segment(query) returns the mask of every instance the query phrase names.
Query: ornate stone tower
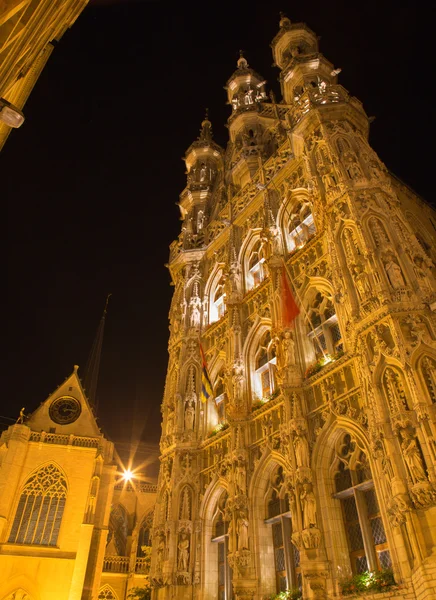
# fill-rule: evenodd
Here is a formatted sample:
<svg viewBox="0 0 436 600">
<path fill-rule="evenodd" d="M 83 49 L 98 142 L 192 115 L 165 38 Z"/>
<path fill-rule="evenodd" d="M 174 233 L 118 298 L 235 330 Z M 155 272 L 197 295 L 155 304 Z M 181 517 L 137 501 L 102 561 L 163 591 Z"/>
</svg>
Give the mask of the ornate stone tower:
<svg viewBox="0 0 436 600">
<path fill-rule="evenodd" d="M 279 67 L 283 101 L 277 102 L 265 93 L 265 82 L 241 56 L 226 88 L 232 111 L 228 123 L 230 140 L 225 151 L 213 142 L 211 123 L 204 119 L 199 139 L 186 152 L 187 186 L 181 195 L 182 233 L 171 246 L 169 267 L 175 288 L 170 314 L 169 364 L 162 411 L 161 468 L 154 522 L 152 572 L 155 598 L 258 599 L 289 588 L 307 598 L 338 598 L 353 574 L 391 569 L 393 573 L 368 577 L 368 598 L 375 585 L 396 589 L 395 598 L 430 598 L 436 582 L 436 442 L 435 213 L 387 170 L 368 143 L 369 121 L 360 102 L 337 83 L 338 70 L 319 52 L 317 36 L 306 26 L 283 17 L 272 47 L 275 64 Z M 289 283 L 301 313 L 289 324 L 285 299 Z M 214 394 L 208 398 L 202 393 L 203 347 Z"/>
</svg>

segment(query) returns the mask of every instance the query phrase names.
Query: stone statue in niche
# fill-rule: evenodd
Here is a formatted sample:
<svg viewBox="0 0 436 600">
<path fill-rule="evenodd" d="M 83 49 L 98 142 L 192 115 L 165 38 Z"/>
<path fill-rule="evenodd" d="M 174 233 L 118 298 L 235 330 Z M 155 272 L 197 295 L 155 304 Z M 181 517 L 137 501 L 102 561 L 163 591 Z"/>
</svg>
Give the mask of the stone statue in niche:
<svg viewBox="0 0 436 600">
<path fill-rule="evenodd" d="M 183 520 L 190 520 L 190 499 L 189 492 L 187 488 L 185 488 L 183 492 L 183 497 L 182 495 L 181 503 L 180 518 Z"/>
<path fill-rule="evenodd" d="M 195 409 L 193 400 L 189 400 L 186 402 L 185 411 L 185 430 L 187 431 L 191 431 L 194 429 Z"/>
<path fill-rule="evenodd" d="M 204 182 L 206 180 L 207 174 L 207 170 L 206 165 L 205 163 L 201 163 L 200 170 L 199 178 L 200 182 Z"/>
<path fill-rule="evenodd" d="M 162 567 L 165 555 L 165 540 L 164 536 L 160 536 L 157 549 L 156 568 L 157 572 L 161 572 L 162 571 Z"/>
<path fill-rule="evenodd" d="M 293 339 L 292 334 L 290 330 L 285 330 L 283 333 L 281 343 L 281 357 L 284 368 L 291 365 L 295 365 L 295 343 Z"/>
<path fill-rule="evenodd" d="M 354 279 L 360 300 L 364 300 L 371 296 L 372 291 L 368 276 L 364 269 L 364 267 L 360 262 L 352 266 L 353 271 Z"/>
<path fill-rule="evenodd" d="M 190 326 L 194 328 L 198 328 L 200 325 L 201 315 L 199 305 L 198 303 L 200 299 L 196 298 L 193 303 L 192 301 L 191 307 L 190 318 Z"/>
<path fill-rule="evenodd" d="M 301 507 L 303 514 L 303 528 L 306 529 L 317 526 L 316 507 L 316 501 L 315 496 L 308 483 L 303 484 L 303 489 L 300 494 L 300 499 Z"/>
<path fill-rule="evenodd" d="M 297 466 L 298 467 L 310 467 L 310 460 L 309 447 L 308 443 L 307 438 L 303 430 L 300 427 L 295 433 L 293 441 Z"/>
<path fill-rule="evenodd" d="M 204 211 L 200 209 L 197 214 L 197 232 L 198 232 L 202 231 L 204 227 L 204 223 L 205 219 Z"/>
<path fill-rule="evenodd" d="M 385 264 L 385 270 L 391 285 L 394 290 L 400 289 L 406 287 L 405 282 L 400 266 L 390 258 Z"/>
<path fill-rule="evenodd" d="M 229 275 L 230 293 L 234 295 L 238 294 L 241 288 L 241 281 L 240 268 L 238 262 L 233 262 L 230 267 L 229 271 Z"/>
<path fill-rule="evenodd" d="M 418 483 L 423 481 L 427 481 L 427 478 L 424 466 L 419 449 L 417 445 L 416 438 L 409 434 L 405 434 L 401 446 L 405 461 L 413 483 Z"/>
<path fill-rule="evenodd" d="M 353 153 L 349 152 L 345 155 L 346 165 L 346 170 L 349 178 L 353 180 L 357 179 L 361 177 L 361 172 L 360 168 L 357 163 L 357 161 Z"/>
<path fill-rule="evenodd" d="M 249 525 L 248 520 L 245 514 L 241 511 L 237 519 L 237 534 L 238 542 L 237 547 L 238 551 L 245 549 L 249 549 L 248 534 L 248 529 Z"/>
<path fill-rule="evenodd" d="M 188 570 L 189 558 L 189 548 L 190 544 L 189 539 L 187 534 L 183 533 L 180 537 L 178 546 L 179 552 L 178 566 L 178 570 L 186 572 Z"/>
<path fill-rule="evenodd" d="M 232 371 L 233 400 L 236 407 L 240 407 L 242 403 L 243 398 L 244 384 L 244 367 L 242 359 L 237 359 L 234 363 Z"/>
<path fill-rule="evenodd" d="M 168 414 L 167 422 L 166 427 L 166 435 L 172 435 L 174 432 L 174 412 L 172 409 Z"/>
<path fill-rule="evenodd" d="M 238 461 L 235 471 L 235 478 L 237 493 L 244 495 L 246 494 L 246 472 L 245 467 L 242 461 Z"/>
<path fill-rule="evenodd" d="M 326 168 L 322 176 L 322 180 L 326 191 L 332 188 L 337 186 L 337 182 L 336 177 L 332 170 L 330 170 Z"/>
<path fill-rule="evenodd" d="M 246 105 L 250 105 L 254 103 L 254 99 L 253 98 L 254 94 L 254 90 L 249 86 L 248 90 L 245 93 L 244 101 Z"/>
</svg>

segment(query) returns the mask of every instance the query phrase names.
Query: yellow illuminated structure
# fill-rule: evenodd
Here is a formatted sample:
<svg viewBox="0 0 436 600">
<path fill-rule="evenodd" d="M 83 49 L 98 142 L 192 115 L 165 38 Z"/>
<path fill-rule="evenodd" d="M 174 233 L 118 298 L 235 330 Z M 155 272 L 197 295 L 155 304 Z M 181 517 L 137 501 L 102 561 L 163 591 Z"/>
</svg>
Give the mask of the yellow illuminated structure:
<svg viewBox="0 0 436 600">
<path fill-rule="evenodd" d="M 368 143 L 369 120 L 361 104 L 337 82 L 338 70 L 319 52 L 317 36 L 306 26 L 283 17 L 272 45 L 274 61 L 279 68 L 283 100 L 279 102 L 265 92 L 265 81 L 241 56 L 226 86 L 231 112 L 228 122 L 229 141 L 225 150 L 213 141 L 210 120 L 203 120 L 200 136 L 186 151 L 187 184 L 180 197 L 182 233 L 171 245 L 169 268 L 174 286 L 170 317 L 169 363 L 162 411 L 161 466 L 153 530 L 152 581 L 154 599 L 259 600 L 288 589 L 307 599 L 339 598 L 362 584 L 366 598 L 436 599 L 436 435 L 435 212 L 387 169 Z M 285 319 L 290 300 L 284 297 L 289 284 L 301 312 L 293 322 Z M 204 403 L 200 401 L 205 374 L 200 342 L 214 391 Z"/>
<path fill-rule="evenodd" d="M 22 408 L 18 421 L 3 432 L 0 441 L 0 600 L 120 600 L 125 598 L 129 588 L 143 584 L 147 568 L 147 549 L 149 545 L 156 486 L 142 481 L 134 471 L 130 472 L 129 482 L 119 467 L 113 444 L 102 436 L 75 369 L 69 378 L 27 418 Z"/>
<path fill-rule="evenodd" d="M 5 121 L 2 117 L 3 100 L 17 108 L 19 113 L 23 107 L 54 47 L 54 42 L 58 42 L 67 29 L 71 27 L 88 2 L 88 0 L 6 0 L 2 5 L 0 17 L 0 151 L 3 146 L 11 129 L 10 125 L 14 120 Z"/>
</svg>

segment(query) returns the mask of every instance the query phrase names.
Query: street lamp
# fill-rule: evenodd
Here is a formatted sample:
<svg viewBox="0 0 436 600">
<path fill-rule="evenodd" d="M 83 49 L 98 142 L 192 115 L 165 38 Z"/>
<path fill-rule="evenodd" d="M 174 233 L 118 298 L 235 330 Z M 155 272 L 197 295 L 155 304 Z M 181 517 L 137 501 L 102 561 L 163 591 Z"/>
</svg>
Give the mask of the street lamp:
<svg viewBox="0 0 436 600">
<path fill-rule="evenodd" d="M 13 128 L 19 128 L 23 123 L 25 118 L 23 113 L 15 106 L 3 98 L 0 98 L 0 121 Z"/>
</svg>

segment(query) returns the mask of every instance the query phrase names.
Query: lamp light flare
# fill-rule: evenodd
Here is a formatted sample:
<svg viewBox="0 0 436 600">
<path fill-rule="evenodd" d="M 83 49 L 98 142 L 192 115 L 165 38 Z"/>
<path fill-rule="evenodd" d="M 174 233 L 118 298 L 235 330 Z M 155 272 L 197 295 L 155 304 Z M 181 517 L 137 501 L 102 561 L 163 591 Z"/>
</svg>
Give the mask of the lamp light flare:
<svg viewBox="0 0 436 600">
<path fill-rule="evenodd" d="M 123 478 L 126 482 L 130 481 L 133 477 L 133 473 L 130 469 L 126 469 L 123 474 Z"/>
</svg>

